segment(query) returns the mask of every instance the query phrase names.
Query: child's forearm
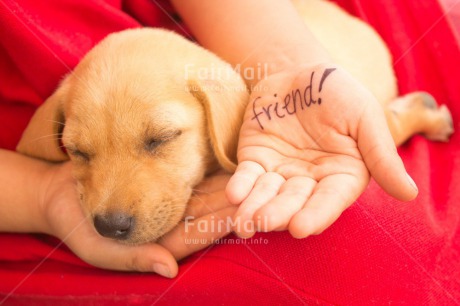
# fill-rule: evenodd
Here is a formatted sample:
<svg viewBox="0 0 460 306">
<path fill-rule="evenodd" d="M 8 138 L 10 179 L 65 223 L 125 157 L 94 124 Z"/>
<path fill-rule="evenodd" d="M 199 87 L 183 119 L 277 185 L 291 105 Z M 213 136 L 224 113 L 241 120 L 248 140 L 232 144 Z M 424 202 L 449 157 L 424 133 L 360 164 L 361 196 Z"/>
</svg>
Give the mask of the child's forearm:
<svg viewBox="0 0 460 306">
<path fill-rule="evenodd" d="M 305 25 L 290 2 L 286 0 L 224 0 L 220 1 L 210 0 L 172 0 L 173 3 L 184 20 L 198 40 L 203 46 L 214 52 L 233 65 L 239 65 L 243 72 L 247 69 L 264 69 L 268 65 L 268 75 L 283 70 L 288 67 L 327 61 L 329 60 L 329 56 Z M 242 74 L 248 85 L 253 86 L 259 81 L 258 75 L 254 73 L 255 78 L 247 77 L 252 74 L 247 71 L 246 75 Z"/>
<path fill-rule="evenodd" d="M 46 227 L 44 212 L 42 211 L 41 200 L 42 194 L 40 193 L 42 184 L 46 184 L 45 177 L 49 167 L 46 163 L 19 154 L 15 152 L 0 149 L 0 231 L 5 232 L 44 232 Z"/>
</svg>

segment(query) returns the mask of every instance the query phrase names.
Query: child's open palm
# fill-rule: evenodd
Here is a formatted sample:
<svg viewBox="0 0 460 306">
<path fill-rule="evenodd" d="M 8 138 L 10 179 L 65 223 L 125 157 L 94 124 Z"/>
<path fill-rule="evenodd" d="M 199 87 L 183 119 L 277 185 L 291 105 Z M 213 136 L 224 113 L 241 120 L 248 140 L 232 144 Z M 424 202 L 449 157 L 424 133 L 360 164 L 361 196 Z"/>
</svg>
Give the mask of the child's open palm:
<svg viewBox="0 0 460 306">
<path fill-rule="evenodd" d="M 289 230 L 294 237 L 304 237 L 320 233 L 332 224 L 348 206 L 352 204 L 364 190 L 372 176 L 387 193 L 400 200 L 412 200 L 417 194 L 417 189 L 406 173 L 404 166 L 397 152 L 385 120 L 383 110 L 371 93 L 340 68 L 330 65 L 320 65 L 313 68 L 306 67 L 293 71 L 277 73 L 259 82 L 252 94 L 246 112 L 240 135 L 238 150 L 238 167 L 227 187 L 227 195 L 232 203 L 240 205 L 236 217 L 240 224 L 252 220 L 255 225 L 254 231 Z M 235 232 L 244 237 L 252 236 L 255 232 L 247 226 L 238 226 Z"/>
</svg>

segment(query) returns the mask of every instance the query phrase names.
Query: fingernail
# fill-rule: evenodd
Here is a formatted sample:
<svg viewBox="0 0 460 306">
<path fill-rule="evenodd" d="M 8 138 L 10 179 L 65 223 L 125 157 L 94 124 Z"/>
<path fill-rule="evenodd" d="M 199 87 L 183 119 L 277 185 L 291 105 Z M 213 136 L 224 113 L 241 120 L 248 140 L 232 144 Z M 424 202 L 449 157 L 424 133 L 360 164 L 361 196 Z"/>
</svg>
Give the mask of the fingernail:
<svg viewBox="0 0 460 306">
<path fill-rule="evenodd" d="M 406 173 L 408 180 L 412 187 L 418 192 L 418 188 L 416 184 L 409 174 Z"/>
<path fill-rule="evenodd" d="M 246 239 L 252 238 L 255 234 L 257 232 L 251 231 L 247 231 L 249 232 L 235 232 L 235 233 L 239 238 L 247 240 Z"/>
<path fill-rule="evenodd" d="M 166 265 L 159 263 L 155 263 L 153 266 L 153 271 L 158 274 L 164 277 L 171 278 L 173 278 L 172 277 L 171 273 L 169 269 Z"/>
</svg>

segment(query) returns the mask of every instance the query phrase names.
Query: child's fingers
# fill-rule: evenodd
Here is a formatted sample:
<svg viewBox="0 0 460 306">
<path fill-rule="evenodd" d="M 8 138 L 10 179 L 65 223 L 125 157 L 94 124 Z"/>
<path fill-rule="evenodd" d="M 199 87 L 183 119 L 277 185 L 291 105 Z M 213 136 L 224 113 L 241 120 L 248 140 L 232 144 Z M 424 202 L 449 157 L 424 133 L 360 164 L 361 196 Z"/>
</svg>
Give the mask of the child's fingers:
<svg viewBox="0 0 460 306">
<path fill-rule="evenodd" d="M 203 181 L 198 184 L 194 189 L 194 194 L 198 195 L 205 194 L 209 194 L 217 191 L 224 190 L 231 176 L 229 174 L 219 171 L 211 175 L 204 178 Z"/>
<path fill-rule="evenodd" d="M 217 240 L 229 234 L 232 230 L 230 221 L 237 209 L 237 206 L 229 206 L 218 211 L 208 214 L 196 219 L 188 219 L 182 222 L 171 231 L 161 238 L 158 243 L 170 251 L 178 261 L 179 260 L 204 248 L 212 244 Z"/>
<path fill-rule="evenodd" d="M 295 215 L 304 205 L 313 190 L 313 189 L 317 182 L 309 177 L 292 177 L 283 184 L 278 195 L 273 199 L 256 211 L 253 219 L 260 221 L 258 230 L 267 232 L 282 228 L 286 229 L 289 222 L 293 215 Z"/>
<path fill-rule="evenodd" d="M 230 203 L 237 205 L 244 201 L 249 194 L 253 188 L 257 180 L 265 171 L 265 170 L 262 166 L 255 162 L 249 161 L 242 161 L 238 166 L 235 173 L 231 178 L 227 185 L 226 190 L 226 195 Z"/>
<path fill-rule="evenodd" d="M 375 106 L 371 104 L 365 111 L 361 118 L 358 130 L 358 147 L 363 157 L 364 161 L 372 176 L 381 187 L 390 195 L 400 200 L 407 201 L 414 199 L 417 195 L 418 191 L 415 184 L 406 171 L 403 163 L 398 154 L 385 119 L 383 112 L 379 105 Z"/>
<path fill-rule="evenodd" d="M 176 277 L 178 270 L 178 265 L 173 255 L 164 248 L 155 244 L 147 244 L 136 246 L 130 245 L 126 245 L 114 240 L 100 236 L 96 231 L 88 218 L 85 217 L 76 199 L 77 197 L 73 187 L 68 190 L 73 193 L 67 200 L 66 214 L 60 214 L 59 217 L 52 216 L 54 221 L 53 225 L 56 230 L 52 233 L 57 236 L 79 257 L 86 262 L 97 267 L 106 269 L 124 271 L 154 272 L 167 277 Z M 49 214 L 59 213 L 53 210 Z"/>
<path fill-rule="evenodd" d="M 226 225 L 238 208 L 232 205 L 227 207 L 205 215 L 200 218 L 192 218 L 180 223 L 177 227 L 163 237 L 156 243 L 149 243 L 136 246 L 123 244 L 117 241 L 100 236 L 86 222 L 76 225 L 64 241 L 74 252 L 78 256 L 91 265 L 106 269 L 125 271 L 154 272 L 163 276 L 171 278 L 176 276 L 178 272 L 178 266 L 176 261 L 208 246 L 231 232 L 231 224 Z"/>
<path fill-rule="evenodd" d="M 230 206 L 235 206 L 230 204 L 225 195 L 225 191 L 223 190 L 213 192 L 208 194 L 203 193 L 192 196 L 187 205 L 186 212 L 185 210 L 184 218 L 191 217 L 198 218 L 208 214 L 211 214 L 224 208 Z"/>
<path fill-rule="evenodd" d="M 257 180 L 253 188 L 248 196 L 239 207 L 235 217 L 236 226 L 233 230 L 241 237 L 248 238 L 254 235 L 256 229 L 253 220 L 254 213 L 277 195 L 281 187 L 285 183 L 285 179 L 277 173 L 273 172 L 269 172 L 260 176 Z"/>
<path fill-rule="evenodd" d="M 178 271 L 178 265 L 173 255 L 163 247 L 157 244 L 150 243 L 137 246 L 130 245 L 126 245 L 114 240 L 100 236 L 95 232 L 90 230 L 89 226 L 82 226 L 76 228 L 64 241 L 73 251 L 78 256 L 86 262 L 97 267 L 105 269 L 124 271 L 154 272 L 165 277 L 171 278 L 176 276 Z"/>
<path fill-rule="evenodd" d="M 349 207 L 362 192 L 367 184 L 367 181 L 362 181 L 356 177 L 348 174 L 338 174 L 322 179 L 316 186 L 311 197 L 310 197 L 301 211 L 294 215 L 289 224 L 289 231 L 294 238 L 304 238 L 313 234 L 319 234 L 335 222 L 344 210 Z"/>
</svg>

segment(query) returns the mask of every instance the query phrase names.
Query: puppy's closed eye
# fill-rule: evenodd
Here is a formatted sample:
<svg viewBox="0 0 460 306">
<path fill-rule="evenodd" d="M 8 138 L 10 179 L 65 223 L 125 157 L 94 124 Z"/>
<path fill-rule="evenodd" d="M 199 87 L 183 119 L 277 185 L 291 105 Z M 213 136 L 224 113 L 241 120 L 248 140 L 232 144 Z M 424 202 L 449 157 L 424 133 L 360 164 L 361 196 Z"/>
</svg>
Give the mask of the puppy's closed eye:
<svg viewBox="0 0 460 306">
<path fill-rule="evenodd" d="M 163 133 L 160 135 L 156 137 L 148 137 L 145 142 L 144 146 L 145 150 L 149 152 L 150 153 L 155 153 L 159 146 L 163 145 L 168 142 L 176 138 L 182 134 L 182 130 L 178 130 L 174 131 L 170 131 Z"/>
<path fill-rule="evenodd" d="M 151 153 L 154 153 L 158 146 L 160 146 L 164 141 L 160 139 L 151 138 L 151 139 L 146 140 L 145 145 L 145 150 Z"/>
<path fill-rule="evenodd" d="M 82 161 L 83 162 L 89 162 L 91 157 L 89 153 L 87 153 L 75 148 L 70 148 L 66 147 L 67 152 L 78 160 Z"/>
</svg>

